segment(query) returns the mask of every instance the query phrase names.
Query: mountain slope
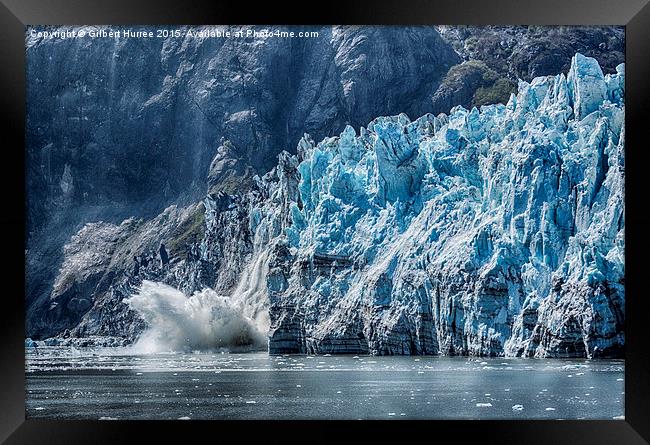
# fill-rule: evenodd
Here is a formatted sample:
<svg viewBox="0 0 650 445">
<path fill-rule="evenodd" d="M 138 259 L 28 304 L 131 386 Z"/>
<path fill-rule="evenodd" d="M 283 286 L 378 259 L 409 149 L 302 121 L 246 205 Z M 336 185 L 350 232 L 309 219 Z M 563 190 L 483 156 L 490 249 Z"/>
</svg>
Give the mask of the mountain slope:
<svg viewBox="0 0 650 445">
<path fill-rule="evenodd" d="M 116 224 L 129 217 L 152 219 L 173 203 L 184 207 L 202 198 L 208 181 L 212 190 L 235 194 L 247 190 L 255 173 L 264 174 L 273 167 L 278 152 L 294 148 L 305 130 L 320 138 L 340 132 L 347 123 L 358 127 L 378 115 L 408 112 L 415 116 L 425 113 L 442 75 L 461 59 L 432 27 L 291 27 L 291 31 L 318 31 L 318 37 L 289 39 L 271 37 L 231 38 L 122 38 L 38 39 L 27 35 L 27 276 L 28 334 L 34 336 L 52 335 L 59 332 L 31 319 L 49 308 L 56 276 L 65 258 L 63 247 L 85 223 L 101 221 Z M 92 299 L 93 289 L 87 288 L 80 299 Z"/>
</svg>

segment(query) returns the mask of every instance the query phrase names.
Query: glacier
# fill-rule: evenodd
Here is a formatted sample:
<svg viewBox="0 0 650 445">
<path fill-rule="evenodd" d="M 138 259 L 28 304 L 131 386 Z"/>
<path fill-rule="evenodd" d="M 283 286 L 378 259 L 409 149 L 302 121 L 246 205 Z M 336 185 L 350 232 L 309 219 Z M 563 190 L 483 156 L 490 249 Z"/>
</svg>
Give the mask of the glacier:
<svg viewBox="0 0 650 445">
<path fill-rule="evenodd" d="M 339 135 L 315 143 L 306 133 L 295 154 L 280 153 L 277 167 L 256 181 L 252 195 L 227 205 L 248 216 L 251 262 L 264 258 L 263 287 L 256 275 L 254 289 L 245 291 L 250 316 L 268 312 L 270 353 L 426 354 L 545 357 L 591 357 L 622 356 L 624 337 L 624 64 L 617 66 L 617 73 L 604 76 L 596 60 L 576 53 L 568 74 L 534 78 L 530 83 L 522 81 L 506 105 L 498 104 L 468 110 L 458 105 L 447 114 L 425 115 L 412 122 L 405 114 L 377 118 L 358 131 L 349 126 Z M 212 196 L 205 199 L 207 229 L 201 252 L 209 257 L 210 239 L 225 229 Z M 229 225 L 243 224 L 235 218 Z"/>
<path fill-rule="evenodd" d="M 276 166 L 263 176 L 253 176 L 250 191 L 234 194 L 211 189 L 202 202 L 183 207 L 172 206 L 148 222 L 131 218 L 120 224 L 88 223 L 69 241 L 51 304 L 51 317 L 72 303 L 85 313 L 80 322 L 60 335 L 59 344 L 83 344 L 107 337 L 111 344 L 131 344 L 144 351 L 221 348 L 243 350 L 266 348 L 273 354 L 291 353 L 409 354 L 546 357 L 623 357 L 625 341 L 625 252 L 624 163 L 625 67 L 618 64 L 616 73 L 604 75 L 596 60 L 576 53 L 567 73 L 521 81 L 507 103 L 468 109 L 456 105 L 448 114 L 426 114 L 413 121 L 405 114 L 379 117 L 357 130 L 349 125 L 338 135 L 316 142 L 306 133 L 294 153 L 280 152 Z M 134 254 L 153 250 L 162 241 L 183 245 L 177 241 L 196 239 L 196 253 L 185 255 L 177 248 L 168 269 L 147 265 L 136 277 L 125 269 Z M 78 289 L 94 289 L 88 300 L 74 299 Z M 212 163 L 218 167 L 221 150 Z"/>
</svg>

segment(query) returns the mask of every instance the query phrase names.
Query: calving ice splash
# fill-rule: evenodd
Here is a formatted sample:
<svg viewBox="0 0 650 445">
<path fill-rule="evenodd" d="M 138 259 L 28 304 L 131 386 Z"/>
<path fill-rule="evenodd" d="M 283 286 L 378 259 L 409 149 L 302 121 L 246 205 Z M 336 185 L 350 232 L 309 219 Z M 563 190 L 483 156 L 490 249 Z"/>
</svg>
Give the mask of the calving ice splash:
<svg viewBox="0 0 650 445">
<path fill-rule="evenodd" d="M 140 314 L 147 324 L 147 328 L 132 347 L 135 352 L 144 353 L 175 351 L 216 350 L 223 349 L 231 351 L 263 350 L 267 348 L 266 332 L 268 325 L 264 326 L 264 319 L 258 320 L 244 315 L 251 312 L 243 300 L 222 296 L 209 289 L 199 291 L 188 297 L 182 292 L 165 284 L 144 280 L 139 292 L 124 301 Z"/>
<path fill-rule="evenodd" d="M 247 351 L 268 349 L 268 330 L 270 325 L 266 289 L 266 277 L 268 273 L 268 248 L 259 238 L 259 233 L 250 262 L 241 272 L 238 283 L 228 295 L 220 294 L 209 288 L 205 288 L 188 296 L 180 290 L 163 283 L 144 280 L 136 294 L 123 301 L 139 313 L 148 326 L 133 346 L 136 351 L 141 352 L 212 350 Z M 206 209 L 208 213 L 216 211 L 206 201 Z M 205 253 L 206 240 L 200 249 Z"/>
<path fill-rule="evenodd" d="M 577 54 L 573 57 L 569 73 L 523 81 L 508 102 L 469 110 L 457 106 L 447 115 L 425 115 L 412 122 L 406 115 L 376 118 L 358 133 L 349 126 L 338 136 L 314 143 L 308 135 L 300 141 L 296 155 L 281 152 L 278 165 L 268 174 L 254 178 L 253 190 L 241 197 L 208 197 L 205 201 L 206 232 L 201 248 L 203 260 L 230 265 L 244 251 L 244 266 L 229 300 L 205 290 L 189 297 L 164 286 L 145 283 L 139 294 L 128 300 L 149 325 L 138 343 L 156 339 L 170 347 L 205 346 L 242 344 L 267 344 L 271 353 L 457 354 L 556 357 L 620 357 L 624 342 L 624 64 L 618 65 L 616 73 L 604 76 L 597 60 Z"/>
</svg>

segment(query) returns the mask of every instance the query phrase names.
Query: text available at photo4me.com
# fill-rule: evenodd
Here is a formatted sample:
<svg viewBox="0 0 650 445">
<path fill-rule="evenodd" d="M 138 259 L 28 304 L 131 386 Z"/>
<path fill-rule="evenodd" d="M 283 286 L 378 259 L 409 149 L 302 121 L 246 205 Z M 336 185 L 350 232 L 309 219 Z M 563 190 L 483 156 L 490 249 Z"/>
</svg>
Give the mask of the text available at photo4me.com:
<svg viewBox="0 0 650 445">
<path fill-rule="evenodd" d="M 248 28 L 229 27 L 208 27 L 196 28 L 190 27 L 147 29 L 116 29 L 105 27 L 91 27 L 60 29 L 30 29 L 28 34 L 30 38 L 41 39 L 78 39 L 82 38 L 99 39 L 124 39 L 189 38 L 203 39 L 214 38 L 221 39 L 270 38 L 316 38 L 320 36 L 318 31 L 293 31 L 277 28 L 262 28 L 258 29 Z"/>
</svg>

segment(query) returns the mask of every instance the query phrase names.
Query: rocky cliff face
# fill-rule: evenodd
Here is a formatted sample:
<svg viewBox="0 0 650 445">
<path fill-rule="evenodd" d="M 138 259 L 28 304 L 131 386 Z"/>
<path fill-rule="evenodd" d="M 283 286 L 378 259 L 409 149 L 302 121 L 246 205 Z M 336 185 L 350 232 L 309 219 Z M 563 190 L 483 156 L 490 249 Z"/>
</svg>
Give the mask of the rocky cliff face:
<svg viewBox="0 0 650 445">
<path fill-rule="evenodd" d="M 115 224 L 128 217 L 152 218 L 171 204 L 187 205 L 204 195 L 208 169 L 211 189 L 231 193 L 244 191 L 255 173 L 263 174 L 273 167 L 275 156 L 284 149 L 292 150 L 306 130 L 319 139 L 340 132 L 346 124 L 360 126 L 376 116 L 404 112 L 417 116 L 427 111 L 429 100 L 444 73 L 461 59 L 432 27 L 293 27 L 292 31 L 318 31 L 318 37 L 306 39 L 256 38 L 231 39 L 205 38 L 38 39 L 27 36 L 27 164 L 28 222 L 27 301 L 31 311 L 47 307 L 56 273 L 64 259 L 62 247 L 86 222 L 105 221 Z M 28 332 L 32 335 L 49 335 L 28 317 Z"/>
<path fill-rule="evenodd" d="M 202 237 L 204 208 L 200 203 L 183 208 L 172 205 L 152 220 L 130 218 L 119 224 L 102 222 L 86 224 L 64 247 L 64 258 L 45 307 L 33 306 L 28 314 L 32 331 L 41 333 L 45 337 L 63 333 L 65 337 L 104 336 L 131 339 L 140 332 L 143 326 L 141 318 L 122 303 L 122 299 L 128 297 L 144 277 L 169 282 L 190 293 L 197 289 L 193 285 L 201 280 L 192 281 L 185 279 L 190 275 L 185 264 L 187 247 Z M 157 251 L 161 239 L 173 241 L 167 245 L 175 260 L 168 269 L 162 270 L 158 267 Z M 133 276 L 134 256 L 146 255 L 149 265 L 140 267 L 140 273 L 137 277 Z"/>
<path fill-rule="evenodd" d="M 221 139 L 230 141 L 229 159 L 241 159 L 261 174 L 273 167 L 275 155 L 284 148 L 293 148 L 306 130 L 319 139 L 341 131 L 346 124 L 360 126 L 378 115 L 404 112 L 417 116 L 427 111 L 428 99 L 447 70 L 461 59 L 433 28 L 353 27 L 294 28 L 292 31 L 318 31 L 318 37 L 308 39 L 254 38 L 232 39 L 171 38 L 167 39 L 28 39 L 28 136 L 31 195 L 41 198 L 30 201 L 30 215 L 37 225 L 54 200 L 64 207 L 89 207 L 120 203 L 128 217 L 139 206 L 150 212 L 162 209 L 169 200 L 187 192 L 195 183 L 200 194 L 204 193 L 205 176 Z"/>
</svg>

